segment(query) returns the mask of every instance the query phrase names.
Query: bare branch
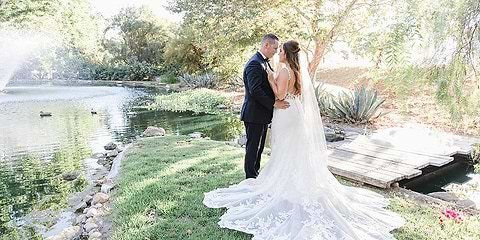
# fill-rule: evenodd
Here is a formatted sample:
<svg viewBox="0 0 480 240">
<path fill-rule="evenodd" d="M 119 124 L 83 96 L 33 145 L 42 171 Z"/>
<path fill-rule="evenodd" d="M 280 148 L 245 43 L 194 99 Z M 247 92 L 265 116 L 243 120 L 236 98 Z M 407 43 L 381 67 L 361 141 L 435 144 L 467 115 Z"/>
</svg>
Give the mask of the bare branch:
<svg viewBox="0 0 480 240">
<path fill-rule="evenodd" d="M 301 10 L 296 6 L 294 6 L 294 8 L 306 21 L 311 22 L 311 18 L 304 12 Z"/>
</svg>

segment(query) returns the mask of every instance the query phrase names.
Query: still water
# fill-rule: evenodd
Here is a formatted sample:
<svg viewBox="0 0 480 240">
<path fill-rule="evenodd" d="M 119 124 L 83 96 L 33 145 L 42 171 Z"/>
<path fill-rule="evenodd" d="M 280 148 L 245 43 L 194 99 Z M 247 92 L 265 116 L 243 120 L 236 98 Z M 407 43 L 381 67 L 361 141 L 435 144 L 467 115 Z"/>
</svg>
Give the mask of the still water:
<svg viewBox="0 0 480 240">
<path fill-rule="evenodd" d="M 235 138 L 243 128 L 237 116 L 229 115 L 195 115 L 191 113 L 177 113 L 158 111 L 150 111 L 144 107 L 153 101 L 155 94 L 166 94 L 155 89 L 143 88 L 100 87 L 30 86 L 7 87 L 5 94 L 0 92 L 0 235 L 15 235 L 15 222 L 30 211 L 65 207 L 68 194 L 83 189 L 87 180 L 82 177 L 72 182 L 64 182 L 61 177 L 62 173 L 73 171 L 84 171 L 86 167 L 85 160 L 94 153 L 103 151 L 103 146 L 110 141 L 128 142 L 136 138 L 148 126 L 163 127 L 170 134 L 187 134 L 198 130 L 215 140 L 229 140 Z M 52 113 L 51 117 L 40 117 L 40 111 Z M 98 114 L 91 114 L 92 109 Z"/>
</svg>

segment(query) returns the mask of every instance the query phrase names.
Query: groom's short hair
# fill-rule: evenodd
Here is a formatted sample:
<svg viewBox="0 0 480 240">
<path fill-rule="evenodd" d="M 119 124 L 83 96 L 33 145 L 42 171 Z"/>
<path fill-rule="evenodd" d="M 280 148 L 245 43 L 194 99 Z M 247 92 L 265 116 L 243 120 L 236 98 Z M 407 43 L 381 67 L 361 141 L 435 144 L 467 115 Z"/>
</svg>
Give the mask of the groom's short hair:
<svg viewBox="0 0 480 240">
<path fill-rule="evenodd" d="M 275 41 L 279 41 L 278 37 L 276 35 L 269 33 L 271 34 L 267 34 L 263 36 L 261 43 L 262 47 L 267 41 L 270 43 L 274 43 Z"/>
</svg>

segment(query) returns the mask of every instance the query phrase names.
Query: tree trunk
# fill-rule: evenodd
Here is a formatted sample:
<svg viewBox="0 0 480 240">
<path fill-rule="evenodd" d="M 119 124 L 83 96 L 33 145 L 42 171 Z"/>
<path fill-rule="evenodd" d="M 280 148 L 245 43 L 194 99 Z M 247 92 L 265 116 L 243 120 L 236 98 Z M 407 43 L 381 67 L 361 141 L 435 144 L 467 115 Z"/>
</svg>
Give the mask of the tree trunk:
<svg viewBox="0 0 480 240">
<path fill-rule="evenodd" d="M 317 38 L 315 41 L 315 48 L 313 57 L 309 64 L 309 72 L 312 82 L 315 82 L 316 74 L 317 69 L 325 52 L 326 49 L 331 42 L 334 41 L 338 29 L 340 28 L 351 12 L 358 0 L 352 0 L 348 5 L 330 30 L 327 35 L 321 38 Z"/>
<path fill-rule="evenodd" d="M 315 82 L 315 75 L 318 67 L 325 53 L 325 51 L 328 45 L 328 42 L 320 41 L 322 40 L 317 40 L 315 43 L 315 47 L 314 54 L 312 57 L 311 61 L 309 63 L 309 72 L 312 82 Z"/>
</svg>

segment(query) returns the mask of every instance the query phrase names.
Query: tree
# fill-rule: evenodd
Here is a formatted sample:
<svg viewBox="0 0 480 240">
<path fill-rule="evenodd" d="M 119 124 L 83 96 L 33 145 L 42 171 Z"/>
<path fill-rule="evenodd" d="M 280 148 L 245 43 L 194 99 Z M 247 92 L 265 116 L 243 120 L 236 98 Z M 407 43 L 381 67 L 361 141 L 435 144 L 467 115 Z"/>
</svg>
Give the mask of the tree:
<svg viewBox="0 0 480 240">
<path fill-rule="evenodd" d="M 242 1 L 238 0 L 226 1 L 213 1 L 174 0 L 171 10 L 175 12 L 184 14 L 185 25 L 192 25 L 194 29 L 198 29 L 197 44 L 205 50 L 206 63 L 214 66 L 218 63 L 228 63 L 232 56 L 241 56 L 245 61 L 245 52 L 251 53 L 254 48 L 258 46 L 260 37 L 269 32 L 277 33 L 283 39 L 292 38 L 301 40 L 305 49 L 309 54 L 309 72 L 313 77 L 318 67 L 322 58 L 332 43 L 348 33 L 357 32 L 353 27 L 357 28 L 366 27 L 358 25 L 360 18 L 357 13 L 374 14 L 366 9 L 388 6 L 385 1 L 365 0 L 316 1 L 311 0 L 295 1 L 278 0 L 272 1 Z M 241 64 L 237 63 L 237 71 Z M 360 17 L 367 18 L 367 14 Z"/>
<path fill-rule="evenodd" d="M 165 47 L 164 57 L 166 62 L 165 63 L 168 67 L 170 71 L 179 74 L 187 73 L 188 74 L 197 74 L 202 72 L 209 68 L 207 65 L 203 63 L 203 58 L 205 51 L 201 47 L 197 46 L 195 41 L 196 37 L 195 30 L 187 26 L 183 26 L 175 31 L 174 37 L 172 37 Z"/>
<path fill-rule="evenodd" d="M 117 64 L 127 64 L 133 61 L 143 62 L 158 66 L 164 62 L 163 55 L 165 45 L 171 37 L 169 27 L 164 20 L 156 16 L 146 7 L 137 8 L 131 7 L 123 9 L 110 20 L 110 24 L 105 31 L 105 36 L 103 44 L 108 51 L 113 55 L 113 62 Z"/>
<path fill-rule="evenodd" d="M 103 58 L 100 43 L 99 45 L 101 23 L 101 19 L 92 15 L 90 7 L 90 1 L 86 0 L 56 0 L 52 1 L 42 0 L 21 0 L 19 1 L 7 0 L 2 2 L 0 10 L 0 28 L 8 34 L 18 34 L 34 41 L 36 36 L 40 36 L 49 41 L 43 41 L 44 46 L 40 46 L 27 63 L 22 65 L 20 72 L 27 76 L 34 70 L 38 70 L 41 72 L 57 72 L 57 76 L 71 75 L 74 76 L 78 71 L 79 61 L 98 61 Z"/>
</svg>

